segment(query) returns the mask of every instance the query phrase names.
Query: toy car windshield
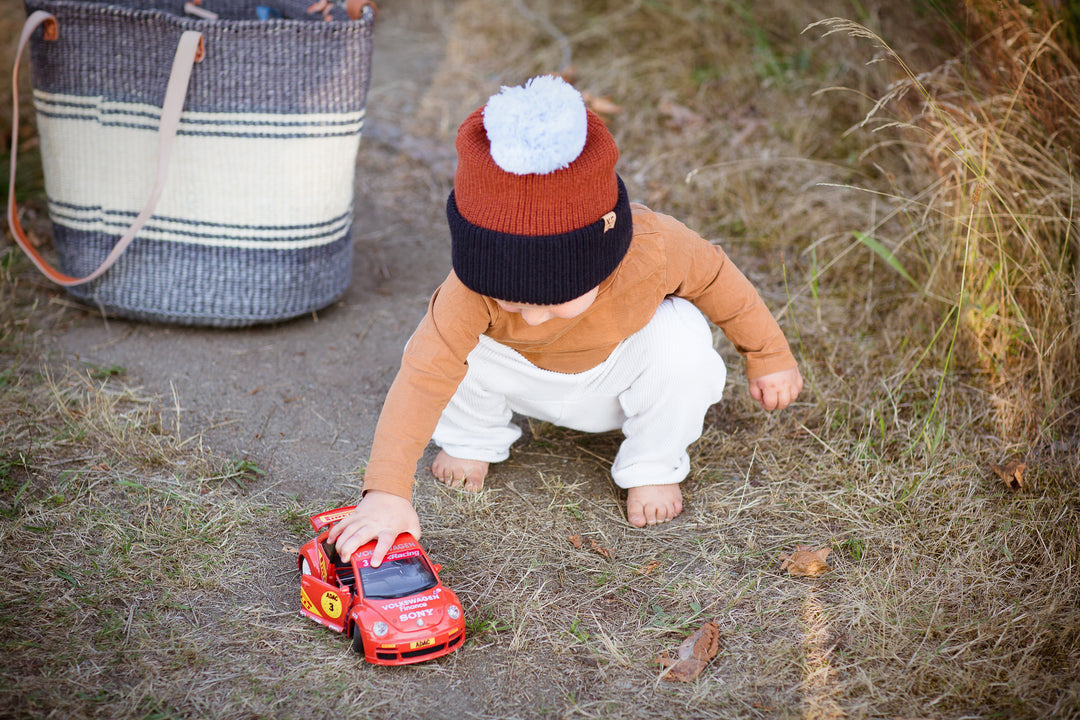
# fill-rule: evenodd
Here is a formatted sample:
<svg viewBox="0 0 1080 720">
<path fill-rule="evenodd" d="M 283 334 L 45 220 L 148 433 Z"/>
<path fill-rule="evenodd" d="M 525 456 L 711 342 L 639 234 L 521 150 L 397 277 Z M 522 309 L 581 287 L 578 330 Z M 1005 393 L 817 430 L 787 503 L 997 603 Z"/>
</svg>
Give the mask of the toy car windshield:
<svg viewBox="0 0 1080 720">
<path fill-rule="evenodd" d="M 434 587 L 439 582 L 425 562 L 417 555 L 386 560 L 378 567 L 367 566 L 360 568 L 360 576 L 364 597 L 371 599 L 387 599 L 408 596 Z"/>
</svg>

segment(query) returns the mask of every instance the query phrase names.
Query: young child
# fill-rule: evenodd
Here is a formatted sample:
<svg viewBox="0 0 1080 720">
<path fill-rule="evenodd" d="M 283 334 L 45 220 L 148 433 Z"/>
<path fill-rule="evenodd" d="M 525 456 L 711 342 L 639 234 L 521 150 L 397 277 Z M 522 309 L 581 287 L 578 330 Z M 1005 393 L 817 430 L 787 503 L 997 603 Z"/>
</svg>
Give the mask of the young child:
<svg viewBox="0 0 1080 720">
<path fill-rule="evenodd" d="M 619 154 L 611 135 L 575 89 L 557 77 L 541 76 L 495 95 L 462 123 L 457 136 L 458 168 L 446 208 L 452 240 L 452 272 L 432 296 L 427 313 L 409 342 L 379 419 L 359 505 L 328 536 L 344 559 L 368 540 L 378 538 L 372 564 L 377 564 L 400 532 L 420 533 L 419 519 L 410 502 L 416 466 L 431 438 L 441 448 L 431 468 L 434 475 L 449 486 L 480 491 L 490 463 L 504 460 L 522 431 L 510 421 L 514 412 L 590 433 L 621 429 L 625 437 L 611 468 L 615 484 L 627 490 L 627 518 L 636 527 L 665 522 L 682 512 L 681 482 L 689 472 L 688 446 L 701 435 L 705 411 L 722 397 L 726 368 L 713 347 L 707 315 L 745 357 L 751 395 L 767 410 L 783 409 L 799 395 L 803 381 L 782 332 L 755 290 L 721 250 L 673 219 L 631 202 L 614 168 Z"/>
</svg>

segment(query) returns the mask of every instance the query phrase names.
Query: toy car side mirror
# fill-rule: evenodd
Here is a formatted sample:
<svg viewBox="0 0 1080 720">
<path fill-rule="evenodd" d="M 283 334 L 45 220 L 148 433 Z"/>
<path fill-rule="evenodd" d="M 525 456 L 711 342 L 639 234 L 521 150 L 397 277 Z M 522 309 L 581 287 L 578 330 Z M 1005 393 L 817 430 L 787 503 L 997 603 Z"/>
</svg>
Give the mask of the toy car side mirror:
<svg viewBox="0 0 1080 720">
<path fill-rule="evenodd" d="M 441 571 L 441 564 L 436 563 L 433 566 L 435 572 L 438 573 Z"/>
</svg>

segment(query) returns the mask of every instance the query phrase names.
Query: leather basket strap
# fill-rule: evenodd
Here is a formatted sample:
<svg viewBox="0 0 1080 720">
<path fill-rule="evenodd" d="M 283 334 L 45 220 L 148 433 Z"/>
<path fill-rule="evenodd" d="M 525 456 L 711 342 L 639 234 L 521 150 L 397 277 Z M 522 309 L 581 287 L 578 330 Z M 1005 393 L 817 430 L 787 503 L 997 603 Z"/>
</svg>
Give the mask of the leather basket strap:
<svg viewBox="0 0 1080 720">
<path fill-rule="evenodd" d="M 40 25 L 45 24 L 45 40 L 55 40 L 58 30 L 55 16 L 39 10 L 28 17 L 23 29 L 15 58 L 12 83 L 13 93 L 12 138 L 10 166 L 10 180 L 7 212 L 8 224 L 17 243 L 43 274 L 59 285 L 69 287 L 89 282 L 102 275 L 115 263 L 151 216 L 162 194 L 191 74 L 194 63 L 202 59 L 203 49 L 202 33 L 195 31 L 183 31 L 177 46 L 163 104 L 159 126 L 156 175 L 149 197 L 141 211 L 98 268 L 85 277 L 75 278 L 58 271 L 43 258 L 27 237 L 19 221 L 15 193 L 19 112 L 19 65 L 24 48 L 31 35 Z"/>
</svg>

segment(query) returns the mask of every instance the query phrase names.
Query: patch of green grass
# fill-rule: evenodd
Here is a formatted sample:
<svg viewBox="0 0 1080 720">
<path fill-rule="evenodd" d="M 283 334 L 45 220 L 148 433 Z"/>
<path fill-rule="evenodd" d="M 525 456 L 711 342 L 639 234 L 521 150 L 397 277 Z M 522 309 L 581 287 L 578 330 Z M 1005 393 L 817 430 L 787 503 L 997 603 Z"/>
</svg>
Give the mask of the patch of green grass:
<svg viewBox="0 0 1080 720">
<path fill-rule="evenodd" d="M 511 622 L 503 618 L 498 617 L 487 607 L 466 614 L 466 631 L 468 635 L 476 639 L 489 634 L 496 635 L 513 632 L 513 626 Z"/>
<path fill-rule="evenodd" d="M 582 643 L 587 644 L 591 636 L 582 626 L 582 622 L 580 618 L 574 618 L 570 623 L 568 630 L 568 634 Z"/>
<path fill-rule="evenodd" d="M 104 367 L 98 366 L 91 364 L 86 364 L 88 375 L 91 379 L 99 380 L 112 377 L 118 377 L 124 375 L 127 370 L 123 367 L 115 364 L 110 366 Z"/>
</svg>

